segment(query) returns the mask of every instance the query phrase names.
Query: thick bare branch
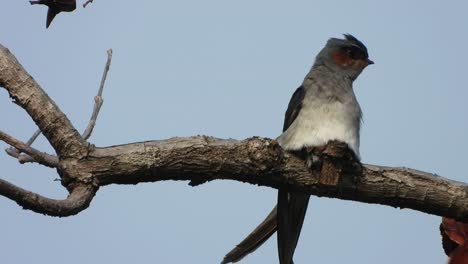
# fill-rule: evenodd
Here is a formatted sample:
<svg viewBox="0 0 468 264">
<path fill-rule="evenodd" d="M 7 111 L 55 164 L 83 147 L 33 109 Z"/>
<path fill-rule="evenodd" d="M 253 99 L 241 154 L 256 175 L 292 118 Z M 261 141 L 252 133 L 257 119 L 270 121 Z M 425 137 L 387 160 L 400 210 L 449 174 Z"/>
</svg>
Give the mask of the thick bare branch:
<svg viewBox="0 0 468 264">
<path fill-rule="evenodd" d="M 35 193 L 26 190 L 16 186 L 4 180 L 0 179 L 0 194 L 13 200 L 25 209 L 31 210 L 35 212 L 52 216 L 57 216 L 62 217 L 74 215 L 87 208 L 89 205 L 97 190 L 97 188 L 90 185 L 81 185 L 74 188 L 66 199 L 62 200 L 58 200 L 47 198 Z"/>
<path fill-rule="evenodd" d="M 305 192 L 313 195 L 387 205 L 395 207 L 408 208 L 432 214 L 468 221 L 468 185 L 453 181 L 431 174 L 409 169 L 367 165 L 362 166 L 350 157 L 340 144 L 330 143 L 323 152 L 317 153 L 323 162 L 320 169 L 311 171 L 303 161 L 294 155 L 284 152 L 274 140 L 255 138 L 242 141 L 215 139 L 210 137 L 199 136 L 187 138 L 176 138 L 160 141 L 154 141 L 102 148 L 91 150 L 87 160 L 73 165 L 73 170 L 90 175 L 99 185 L 118 184 L 135 184 L 141 182 L 152 182 L 166 180 L 189 180 L 197 182 L 204 182 L 216 179 L 228 179 L 276 188 L 286 186 L 292 190 Z"/>
<path fill-rule="evenodd" d="M 102 77 L 99 90 L 97 95 L 95 97 L 95 102 L 92 115 L 91 116 L 90 121 L 87 127 L 83 133 L 82 136 L 85 140 L 89 139 L 95 126 L 98 115 L 100 110 L 103 103 L 102 95 L 105 83 L 112 59 L 112 49 L 107 50 L 107 56 L 108 56 L 107 60 Z"/>
<path fill-rule="evenodd" d="M 54 102 L 25 70 L 8 49 L 0 44 L 0 85 L 7 90 L 14 102 L 26 110 L 60 157 L 64 158 L 72 156 L 82 156 L 86 154 L 87 144 L 73 126 L 66 116 L 61 111 Z"/>
<path fill-rule="evenodd" d="M 20 141 L 1 131 L 0 132 L 0 140 L 5 142 L 10 145 L 14 147 L 11 155 L 14 155 L 16 150 L 18 150 L 27 154 L 40 164 L 53 168 L 58 167 L 58 159 L 56 156 L 50 155 L 46 153 L 41 152 L 31 147 L 27 144 Z M 22 162 L 20 152 L 16 157 Z M 7 152 L 8 154 L 8 149 Z"/>
</svg>

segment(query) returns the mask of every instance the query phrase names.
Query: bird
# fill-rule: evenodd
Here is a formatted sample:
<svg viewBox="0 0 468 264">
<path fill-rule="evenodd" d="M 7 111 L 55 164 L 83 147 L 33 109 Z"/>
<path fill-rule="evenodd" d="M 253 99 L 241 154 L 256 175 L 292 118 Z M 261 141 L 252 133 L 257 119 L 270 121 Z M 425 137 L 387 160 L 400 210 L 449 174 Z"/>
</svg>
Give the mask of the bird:
<svg viewBox="0 0 468 264">
<path fill-rule="evenodd" d="M 365 68 L 374 63 L 369 57 L 367 47 L 359 40 L 350 34 L 344 34 L 344 38 L 330 38 L 316 57 L 313 65 L 300 86 L 293 94 L 286 110 L 283 128 L 283 132 L 276 140 L 284 150 L 296 155 L 300 155 L 308 148 L 324 146 L 330 141 L 337 141 L 344 142 L 359 161 L 360 128 L 362 120 L 362 112 L 353 89 L 353 83 Z M 310 195 L 301 193 L 288 191 L 286 188 L 280 187 L 278 193 L 278 202 L 269 215 L 239 244 L 224 257 L 222 264 L 237 262 L 260 246 L 277 231 L 279 264 L 293 264 L 293 256 L 299 237 L 308 206 Z M 306 159 L 308 166 L 313 166 L 318 158 L 306 153 L 301 156 Z"/>
<path fill-rule="evenodd" d="M 76 8 L 76 0 L 38 0 L 36 1 L 29 1 L 31 5 L 35 5 L 37 4 L 44 5 L 48 6 L 48 10 L 46 23 L 46 27 L 47 29 L 50 25 L 52 21 L 58 13 L 63 12 L 71 12 L 75 10 Z"/>
<path fill-rule="evenodd" d="M 443 217 L 440 225 L 440 229 L 442 237 L 442 245 L 445 252 L 449 257 L 448 264 L 464 264 L 468 263 L 468 223 L 462 223 L 450 218 Z"/>
</svg>

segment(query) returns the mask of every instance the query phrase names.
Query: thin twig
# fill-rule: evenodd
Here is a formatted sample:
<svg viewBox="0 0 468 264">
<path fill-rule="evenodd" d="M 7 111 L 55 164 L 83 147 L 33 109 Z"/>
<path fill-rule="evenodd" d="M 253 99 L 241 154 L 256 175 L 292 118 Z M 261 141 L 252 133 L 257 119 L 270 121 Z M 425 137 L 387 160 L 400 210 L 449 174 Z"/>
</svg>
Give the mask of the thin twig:
<svg viewBox="0 0 468 264">
<path fill-rule="evenodd" d="M 23 152 L 14 147 L 10 147 L 6 149 L 5 148 L 6 153 L 12 157 L 16 158 L 21 164 L 30 163 L 35 163 L 36 161 L 34 158 L 29 155 L 20 153 Z M 31 146 L 33 143 L 41 133 L 41 129 L 38 129 L 30 138 L 24 145 Z M 51 157 L 54 157 L 54 161 L 58 159 L 54 156 L 46 153 L 45 154 Z"/>
<path fill-rule="evenodd" d="M 35 162 L 34 158 L 26 154 L 20 154 L 18 158 L 18 161 L 22 164 L 27 163 L 31 163 Z M 29 146 L 31 146 L 33 143 L 42 132 L 39 128 L 31 137 L 26 143 Z"/>
<path fill-rule="evenodd" d="M 21 151 L 13 147 L 11 147 L 5 150 L 10 156 L 11 156 L 15 158 L 19 158 Z M 42 132 L 38 129 L 30 138 L 25 144 L 28 146 L 31 146 L 33 142 L 34 142 L 41 133 Z"/>
<path fill-rule="evenodd" d="M 33 145 L 32 144 L 37 138 L 41 133 L 41 130 L 39 129 L 37 130 L 36 131 L 26 143 L 29 146 Z"/>
<path fill-rule="evenodd" d="M 83 4 L 83 8 L 86 8 L 87 5 L 93 2 L 93 0 L 88 0 Z"/>
<path fill-rule="evenodd" d="M 112 57 L 112 49 L 109 49 L 107 52 L 108 57 L 107 60 L 102 77 L 99 90 L 97 95 L 95 97 L 95 102 L 92 115 L 91 116 L 89 123 L 87 127 L 83 133 L 82 137 L 86 140 L 90 137 L 95 126 L 98 115 L 101 107 L 103 103 L 102 93 L 103 93 L 104 86 L 107 76 L 107 74 L 110 68 Z"/>
<path fill-rule="evenodd" d="M 49 167 L 54 168 L 58 166 L 58 157 L 39 151 L 20 141 L 1 131 L 0 132 L 0 140 L 3 141 L 17 149 L 19 152 L 23 152 L 27 154 L 33 158 L 37 162 L 41 164 Z M 22 155 L 18 155 L 17 157 L 20 162 L 22 161 Z M 7 153 L 10 154 L 8 151 L 7 149 Z"/>
</svg>

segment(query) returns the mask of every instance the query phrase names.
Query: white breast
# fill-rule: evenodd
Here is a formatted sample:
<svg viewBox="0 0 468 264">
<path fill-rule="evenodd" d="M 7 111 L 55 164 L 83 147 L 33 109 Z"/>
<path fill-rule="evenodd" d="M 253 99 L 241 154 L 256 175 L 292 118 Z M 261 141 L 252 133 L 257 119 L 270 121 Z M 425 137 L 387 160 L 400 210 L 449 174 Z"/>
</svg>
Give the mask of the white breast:
<svg viewBox="0 0 468 264">
<path fill-rule="evenodd" d="M 287 130 L 276 139 L 282 147 L 287 150 L 297 150 L 305 147 L 325 145 L 329 140 L 337 140 L 348 144 L 359 158 L 359 135 L 361 112 L 360 108 L 353 94 L 351 98 L 343 102 L 337 101 L 332 102 L 324 100 L 312 99 L 304 98 L 304 102 L 299 114 L 295 120 Z"/>
</svg>

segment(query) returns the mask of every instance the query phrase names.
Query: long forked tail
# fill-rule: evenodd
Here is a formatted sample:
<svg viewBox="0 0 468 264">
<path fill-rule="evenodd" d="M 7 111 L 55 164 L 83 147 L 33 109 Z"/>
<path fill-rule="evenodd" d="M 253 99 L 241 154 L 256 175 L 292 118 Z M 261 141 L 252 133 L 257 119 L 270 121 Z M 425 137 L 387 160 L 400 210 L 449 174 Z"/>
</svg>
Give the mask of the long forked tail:
<svg viewBox="0 0 468 264">
<path fill-rule="evenodd" d="M 277 228 L 277 207 L 275 206 L 268 216 L 265 219 L 262 223 L 261 223 L 240 243 L 226 255 L 221 263 L 222 264 L 237 262 L 247 255 L 254 251 L 266 241 L 270 237 L 276 232 Z"/>
<path fill-rule="evenodd" d="M 280 188 L 278 194 L 278 202 L 277 207 L 278 213 L 277 226 L 277 232 L 278 236 L 277 240 L 278 244 L 279 262 L 281 264 L 293 264 L 293 257 L 299 238 L 308 206 L 310 195 L 299 193 L 290 193 L 286 190 Z"/>
</svg>

